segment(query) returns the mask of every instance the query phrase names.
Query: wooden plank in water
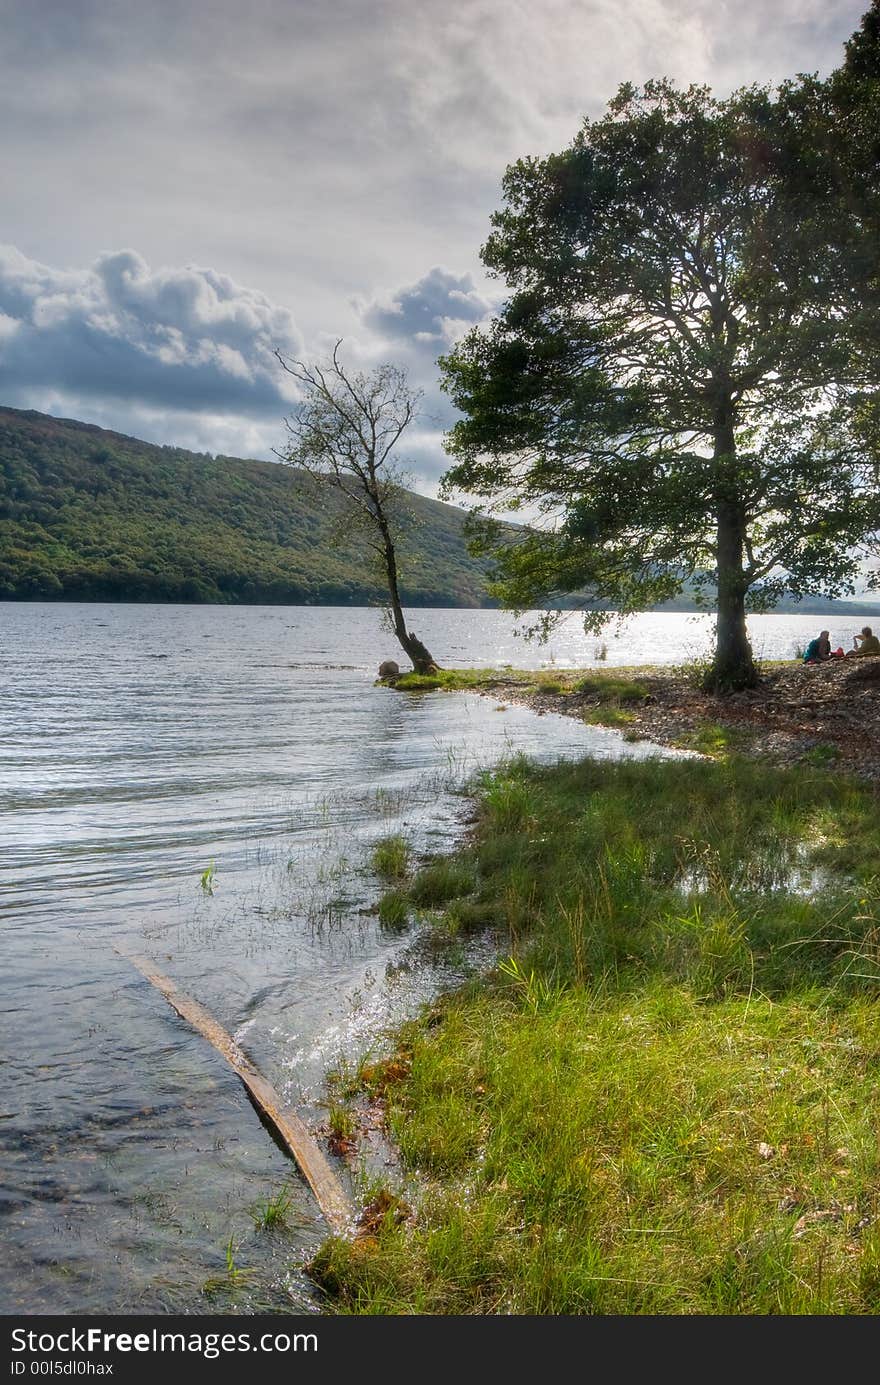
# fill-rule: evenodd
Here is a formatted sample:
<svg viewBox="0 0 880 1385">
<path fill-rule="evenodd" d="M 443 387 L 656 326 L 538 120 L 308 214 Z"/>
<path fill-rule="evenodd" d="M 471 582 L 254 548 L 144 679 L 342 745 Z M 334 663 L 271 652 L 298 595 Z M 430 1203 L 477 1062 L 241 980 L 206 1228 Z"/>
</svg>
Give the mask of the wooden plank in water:
<svg viewBox="0 0 880 1385">
<path fill-rule="evenodd" d="M 343 1188 L 304 1122 L 280 1097 L 273 1087 L 241 1050 L 230 1035 L 201 1004 L 180 990 L 173 981 L 157 969 L 150 959 L 115 949 L 128 960 L 157 988 L 176 1011 L 206 1038 L 226 1060 L 246 1086 L 257 1105 L 278 1132 L 312 1189 L 325 1219 L 332 1230 L 341 1234 L 354 1228 L 354 1211 Z"/>
</svg>

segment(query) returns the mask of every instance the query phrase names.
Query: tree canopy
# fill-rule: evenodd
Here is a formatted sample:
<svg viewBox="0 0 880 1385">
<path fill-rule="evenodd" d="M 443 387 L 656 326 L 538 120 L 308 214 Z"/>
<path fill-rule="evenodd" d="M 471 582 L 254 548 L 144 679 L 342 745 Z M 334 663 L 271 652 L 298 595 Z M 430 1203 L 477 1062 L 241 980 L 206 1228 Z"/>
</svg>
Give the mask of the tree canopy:
<svg viewBox="0 0 880 1385">
<path fill-rule="evenodd" d="M 482 542 L 496 557 L 496 589 L 506 604 L 521 609 L 551 604 L 558 594 L 585 587 L 623 612 L 641 610 L 696 580 L 717 600 L 716 652 L 710 683 L 719 688 L 745 686 L 756 677 L 745 621 L 746 603 L 766 609 L 785 591 L 834 595 L 853 590 L 860 546 L 875 541 L 880 525 L 878 496 L 876 302 L 868 283 L 876 283 L 876 75 L 860 46 L 858 71 L 829 84 L 804 76 L 777 89 L 750 87 L 720 101 L 706 87 L 677 88 L 667 80 L 622 86 L 602 119 L 587 121 L 569 149 L 543 159 L 524 158 L 509 168 L 482 260 L 511 290 L 496 320 L 473 331 L 441 362 L 445 387 L 463 416 L 446 439 L 452 462 L 444 487 L 479 498 L 484 513 L 527 506 L 540 516 L 512 543 L 487 525 Z M 841 136 L 858 115 L 860 136 L 853 146 Z"/>
</svg>

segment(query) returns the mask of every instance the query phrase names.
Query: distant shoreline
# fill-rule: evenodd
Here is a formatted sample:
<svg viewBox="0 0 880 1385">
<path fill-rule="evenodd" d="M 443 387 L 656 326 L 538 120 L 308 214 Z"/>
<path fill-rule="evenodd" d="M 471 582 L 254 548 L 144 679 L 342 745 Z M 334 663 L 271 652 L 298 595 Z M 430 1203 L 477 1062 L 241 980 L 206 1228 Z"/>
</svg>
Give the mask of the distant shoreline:
<svg viewBox="0 0 880 1385">
<path fill-rule="evenodd" d="M 0 406 L 0 490 L 4 491 L 0 527 L 0 600 L 28 604 L 35 602 L 137 605 L 383 607 L 388 592 L 369 562 L 363 545 L 352 533 L 338 493 L 330 485 L 319 491 L 297 471 L 278 463 L 193 453 L 181 448 L 163 447 L 73 420 Z M 410 491 L 397 535 L 404 607 L 414 609 L 503 609 L 488 590 L 491 563 L 470 553 L 465 510 Z M 880 619 L 880 591 L 857 597 L 783 599 L 775 613 Z M 703 573 L 696 591 L 689 586 L 653 611 L 700 615 L 697 595 L 711 596 L 712 585 Z M 575 591 L 546 606 L 565 611 L 605 607 Z"/>
<path fill-rule="evenodd" d="M 51 596 L 43 594 L 11 595 L 0 596 L 0 605 L 65 605 L 186 606 L 220 608 L 378 610 L 384 609 L 383 602 L 283 601 L 215 601 L 192 599 L 163 598 L 154 594 L 144 597 L 64 595 Z M 759 615 L 834 617 L 866 617 L 880 622 L 880 603 L 861 603 L 853 601 L 822 605 L 817 603 L 783 604 L 766 611 L 747 613 L 747 618 Z M 413 611 L 438 610 L 461 611 L 505 611 L 501 606 L 490 604 L 439 603 L 405 599 L 404 606 Z M 691 605 L 664 604 L 646 609 L 633 615 L 684 614 L 716 616 L 715 610 Z M 570 615 L 596 608 L 573 606 L 535 608 Z M 608 609 L 609 620 L 618 615 L 617 610 Z M 507 611 L 514 619 L 517 613 Z"/>
</svg>

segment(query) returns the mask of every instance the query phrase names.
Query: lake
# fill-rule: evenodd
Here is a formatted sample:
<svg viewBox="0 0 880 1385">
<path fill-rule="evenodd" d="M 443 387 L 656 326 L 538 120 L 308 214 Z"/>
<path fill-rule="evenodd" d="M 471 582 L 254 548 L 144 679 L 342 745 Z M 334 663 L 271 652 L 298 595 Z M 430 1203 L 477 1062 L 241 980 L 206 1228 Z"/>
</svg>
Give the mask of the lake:
<svg viewBox="0 0 880 1385">
<path fill-rule="evenodd" d="M 453 965 L 430 960 L 416 926 L 402 935 L 382 931 L 374 909 L 383 887 L 370 870 L 370 849 L 380 836 L 403 831 L 419 854 L 444 849 L 460 838 L 469 805 L 461 789 L 472 772 L 521 750 L 548 762 L 563 756 L 660 753 L 609 731 L 467 694 L 404 694 L 374 685 L 380 659 L 401 657 L 375 609 L 0 603 L 3 696 L 0 705 L 0 918 L 3 948 L 0 1113 L 0 1312 L 13 1313 L 309 1312 L 318 1307 L 300 1266 L 326 1233 L 309 1193 L 256 1115 L 238 1079 L 114 948 L 146 953 L 225 1025 L 278 1089 L 313 1122 L 323 1118 L 323 1073 L 381 1043 L 387 1028 L 485 957 L 478 942 Z M 681 662 L 706 652 L 710 620 L 681 614 L 643 615 L 601 638 L 584 635 L 572 618 L 543 646 L 516 637 L 513 617 L 497 611 L 420 610 L 409 621 L 442 665 L 556 667 Z M 825 624 L 846 648 L 864 619 L 765 615 L 749 622 L 755 653 L 762 658 L 788 658 Z M 287 1187 L 291 1192 L 290 1228 L 270 1235 L 254 1226 L 257 1204 Z M 204 1283 L 225 1268 L 227 1247 L 250 1276 L 235 1295 L 207 1295 Z"/>
</svg>

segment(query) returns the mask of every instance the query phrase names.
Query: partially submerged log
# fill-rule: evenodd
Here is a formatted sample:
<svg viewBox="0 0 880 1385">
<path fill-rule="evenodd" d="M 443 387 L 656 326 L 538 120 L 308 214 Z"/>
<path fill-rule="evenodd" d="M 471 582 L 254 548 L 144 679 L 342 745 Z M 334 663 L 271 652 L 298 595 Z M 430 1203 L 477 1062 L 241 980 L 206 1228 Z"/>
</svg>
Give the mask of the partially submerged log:
<svg viewBox="0 0 880 1385">
<path fill-rule="evenodd" d="M 226 1060 L 243 1082 L 257 1107 L 276 1131 L 314 1192 L 322 1214 L 333 1232 L 341 1235 L 354 1229 L 354 1211 L 344 1190 L 314 1138 L 301 1118 L 287 1105 L 227 1032 L 202 1005 L 184 993 L 147 958 L 123 952 L 117 948 L 117 952 L 134 965 L 184 1019 L 203 1035 Z"/>
</svg>

